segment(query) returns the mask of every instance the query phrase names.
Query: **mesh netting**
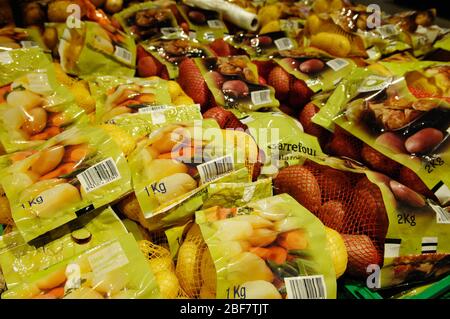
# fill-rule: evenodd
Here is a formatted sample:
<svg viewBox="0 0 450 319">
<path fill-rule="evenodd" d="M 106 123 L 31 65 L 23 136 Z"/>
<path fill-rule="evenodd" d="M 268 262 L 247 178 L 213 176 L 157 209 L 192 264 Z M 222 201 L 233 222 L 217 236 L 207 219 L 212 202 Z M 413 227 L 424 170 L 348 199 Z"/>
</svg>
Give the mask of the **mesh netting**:
<svg viewBox="0 0 450 319">
<path fill-rule="evenodd" d="M 371 258 L 372 263 L 375 259 L 381 265 L 384 252 L 384 242 L 388 226 L 388 219 L 381 192 L 378 186 L 369 181 L 365 175 L 355 173 L 340 171 L 331 167 L 323 166 L 308 160 L 303 165 L 296 165 L 285 168 L 278 175 L 274 181 L 275 193 L 288 193 L 317 216 L 324 224 L 342 234 L 357 235 L 365 235 L 374 246 L 366 245 L 364 249 L 375 249 L 375 258 Z M 365 250 L 360 250 L 361 254 L 366 254 Z M 353 273 L 362 273 L 359 269 Z M 362 239 L 356 237 L 352 239 Z M 368 242 L 363 240 L 363 244 Z"/>
<path fill-rule="evenodd" d="M 169 250 L 162 246 L 158 245 L 146 240 L 139 241 L 139 246 L 141 251 L 147 259 L 153 273 L 160 289 L 161 297 L 165 299 L 186 298 L 187 296 L 181 287 L 178 279 L 175 273 L 175 267 Z"/>
<path fill-rule="evenodd" d="M 189 298 L 211 299 L 216 297 L 216 273 L 213 262 L 206 244 L 203 239 L 199 226 L 195 223 L 189 230 L 183 243 L 179 249 L 176 268 L 176 272 L 181 286 L 183 290 Z"/>
</svg>

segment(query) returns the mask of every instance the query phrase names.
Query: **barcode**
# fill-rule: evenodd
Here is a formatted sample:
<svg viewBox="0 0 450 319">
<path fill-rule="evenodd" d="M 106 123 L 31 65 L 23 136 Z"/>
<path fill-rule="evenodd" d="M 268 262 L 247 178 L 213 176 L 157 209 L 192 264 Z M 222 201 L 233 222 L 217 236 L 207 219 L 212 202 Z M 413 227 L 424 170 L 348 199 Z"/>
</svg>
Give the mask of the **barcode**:
<svg viewBox="0 0 450 319">
<path fill-rule="evenodd" d="M 335 71 L 338 71 L 347 66 L 349 63 L 347 60 L 338 58 L 336 59 L 331 60 L 325 63 Z"/>
<path fill-rule="evenodd" d="M 86 192 L 89 192 L 115 181 L 121 178 L 120 174 L 114 161 L 111 157 L 104 160 L 87 169 L 83 172 L 77 175 L 78 180 Z"/>
<path fill-rule="evenodd" d="M 205 40 L 211 41 L 215 40 L 215 36 L 213 32 L 205 32 L 203 36 Z"/>
<path fill-rule="evenodd" d="M 127 63 L 131 63 L 132 61 L 132 53 L 126 49 L 123 48 L 119 46 L 116 46 L 115 49 L 114 55 L 118 58 L 122 60 Z"/>
<path fill-rule="evenodd" d="M 442 205 L 446 205 L 449 201 L 450 203 L 450 190 L 449 188 L 446 184 L 442 183 L 438 183 L 441 185 L 437 187 L 437 190 L 435 186 L 433 189 L 435 195 L 439 201 Z M 448 130 L 447 128 L 447 133 L 450 133 L 450 127 Z"/>
<path fill-rule="evenodd" d="M 165 110 L 174 108 L 173 106 L 165 105 L 152 105 L 154 106 L 143 107 L 138 109 L 138 112 L 141 113 L 149 113 L 157 111 L 163 111 Z"/>
<path fill-rule="evenodd" d="M 423 237 L 421 247 L 422 245 L 422 254 L 429 253 L 437 253 L 438 239 L 437 237 Z"/>
<path fill-rule="evenodd" d="M 6 52 L 0 52 L 0 63 L 3 64 L 9 64 L 13 62 L 13 60 L 9 53 L 10 52 L 4 51 Z"/>
<path fill-rule="evenodd" d="M 39 46 L 36 42 L 32 41 L 22 41 L 20 42 L 22 47 L 25 48 L 30 48 L 39 47 Z"/>
<path fill-rule="evenodd" d="M 207 23 L 210 28 L 217 28 L 219 29 L 224 27 L 224 25 L 222 21 L 220 20 L 208 20 Z"/>
<path fill-rule="evenodd" d="M 251 98 L 252 102 L 254 105 L 258 105 L 265 104 L 271 102 L 270 94 L 270 90 L 266 90 L 255 91 L 251 92 Z"/>
<path fill-rule="evenodd" d="M 386 38 L 390 37 L 399 33 L 399 30 L 396 25 L 395 25 L 387 24 L 389 25 L 384 25 L 378 28 L 378 31 L 381 35 L 383 39 Z"/>
<path fill-rule="evenodd" d="M 284 37 L 276 40 L 274 42 L 278 50 L 289 50 L 293 48 L 293 44 L 291 40 L 288 38 Z"/>
<path fill-rule="evenodd" d="M 197 166 L 197 169 L 199 173 L 202 183 L 206 183 L 216 179 L 221 176 L 234 170 L 234 164 L 232 155 L 226 155 L 226 156 L 215 159 Z"/>
<path fill-rule="evenodd" d="M 290 277 L 284 278 L 286 286 L 287 296 L 288 299 L 327 299 L 325 283 L 323 275 L 316 275 L 314 276 L 308 276 Z"/>
</svg>

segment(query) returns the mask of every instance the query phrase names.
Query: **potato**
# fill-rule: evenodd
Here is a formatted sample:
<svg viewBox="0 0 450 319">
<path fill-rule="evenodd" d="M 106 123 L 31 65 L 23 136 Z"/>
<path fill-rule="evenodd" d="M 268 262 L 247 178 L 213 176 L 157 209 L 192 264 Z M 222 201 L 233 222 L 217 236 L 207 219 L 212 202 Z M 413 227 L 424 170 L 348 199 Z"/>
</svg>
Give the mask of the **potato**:
<svg viewBox="0 0 450 319">
<path fill-rule="evenodd" d="M 57 31 L 55 27 L 46 27 L 43 33 L 43 40 L 46 46 L 51 50 L 55 49 L 58 43 L 58 36 Z"/>
<path fill-rule="evenodd" d="M 237 221 L 233 219 L 223 219 L 225 220 L 220 220 L 214 223 L 214 225 L 217 229 L 216 236 L 222 240 L 226 241 L 241 240 L 248 240 L 253 233 L 253 229 L 250 223 L 246 221 Z"/>
<path fill-rule="evenodd" d="M 275 231 L 264 228 L 259 228 L 261 229 L 255 229 L 248 240 L 252 246 L 257 247 L 263 247 L 268 245 L 275 241 L 278 233 Z"/>
<path fill-rule="evenodd" d="M 266 281 L 261 280 L 252 281 L 246 282 L 240 286 L 245 289 L 245 299 L 281 299 L 282 297 L 275 286 L 271 283 Z"/>
<path fill-rule="evenodd" d="M 80 288 L 75 290 L 65 296 L 64 299 L 104 299 L 104 297 L 94 289 L 87 287 L 82 287 Z"/>
<path fill-rule="evenodd" d="M 26 116 L 27 118 L 23 125 L 22 126 L 22 130 L 31 135 L 34 135 L 43 131 L 45 128 L 47 124 L 47 113 L 43 108 L 39 107 L 30 110 L 26 112 Z"/>
<path fill-rule="evenodd" d="M 98 292 L 105 294 L 112 295 L 116 294 L 120 291 L 126 287 L 128 280 L 128 276 L 123 268 L 118 268 L 108 273 L 103 277 L 101 279 L 97 279 L 97 282 L 94 283 L 93 288 Z"/>
<path fill-rule="evenodd" d="M 177 161 L 169 159 L 155 159 L 145 166 L 144 171 L 144 175 L 146 179 L 150 182 L 157 181 L 165 177 L 178 173 L 187 173 L 188 169 L 186 165 Z"/>
<path fill-rule="evenodd" d="M 197 187 L 197 182 L 189 175 L 185 173 L 178 173 L 171 175 L 159 180 L 158 185 L 166 191 L 164 193 L 160 192 L 155 192 L 155 195 L 160 204 L 174 199 L 193 190 Z"/>
<path fill-rule="evenodd" d="M 264 260 L 258 256 L 252 253 L 248 252 L 244 252 L 239 255 L 235 257 L 228 263 L 227 270 L 227 280 L 234 283 L 240 283 L 257 280 L 262 280 L 271 282 L 274 278 L 273 274 L 266 264 Z"/>
<path fill-rule="evenodd" d="M 106 0 L 105 6 L 105 10 L 109 13 L 113 14 L 118 12 L 122 9 L 123 5 L 123 0 Z"/>
<path fill-rule="evenodd" d="M 159 134 L 157 138 L 153 141 L 152 146 L 154 149 L 161 153 L 164 153 L 171 152 L 176 145 L 184 139 L 184 135 L 179 134 L 177 130 L 176 132 L 165 132 L 161 134 Z"/>
<path fill-rule="evenodd" d="M 76 187 L 68 183 L 62 183 L 64 184 L 59 184 L 52 188 L 44 191 L 39 195 L 42 199 L 42 204 L 33 207 L 33 212 L 37 217 L 42 218 L 52 218 L 55 214 L 60 213 L 61 209 L 66 207 L 77 202 L 81 201 L 80 193 Z"/>
<path fill-rule="evenodd" d="M 313 46 L 328 52 L 333 55 L 340 57 L 346 57 L 350 53 L 351 49 L 351 45 L 349 41 L 345 36 L 338 34 L 326 32 L 320 32 L 311 36 L 311 46 Z"/>
<path fill-rule="evenodd" d="M 172 101 L 173 100 L 181 94 L 183 93 L 182 89 L 179 84 L 175 81 L 168 81 L 168 87 L 169 93 L 171 97 Z"/>
<path fill-rule="evenodd" d="M 180 95 L 173 99 L 173 104 L 177 106 L 182 105 L 190 105 L 194 104 L 194 103 L 193 99 L 186 95 Z"/>
<path fill-rule="evenodd" d="M 181 287 L 180 286 L 178 279 L 174 271 L 169 270 L 165 270 L 155 274 L 155 278 L 158 284 L 162 298 L 167 299 L 172 299 L 176 298 L 178 294 Z"/>
<path fill-rule="evenodd" d="M 40 96 L 28 90 L 24 90 L 18 91 L 17 90 L 9 93 L 6 99 L 8 105 L 12 107 L 16 107 L 25 111 L 31 110 L 36 107 L 40 107 L 44 104 L 44 99 Z"/>
<path fill-rule="evenodd" d="M 43 175 L 48 173 L 57 167 L 60 163 L 65 153 L 64 146 L 60 145 L 55 146 L 51 147 L 40 152 L 39 156 L 36 161 L 32 164 L 31 169 L 34 172 L 42 176 Z"/>
<path fill-rule="evenodd" d="M 43 278 L 36 281 L 36 285 L 39 289 L 44 290 L 49 290 L 56 287 L 60 286 L 67 280 L 65 272 L 66 268 L 65 267 L 61 267 L 61 268 L 51 273 Z"/>
<path fill-rule="evenodd" d="M 5 129 L 10 130 L 16 130 L 20 128 L 25 122 L 27 118 L 26 117 L 25 113 L 19 108 L 15 107 L 11 107 L 3 111 L 2 118 Z"/>
</svg>

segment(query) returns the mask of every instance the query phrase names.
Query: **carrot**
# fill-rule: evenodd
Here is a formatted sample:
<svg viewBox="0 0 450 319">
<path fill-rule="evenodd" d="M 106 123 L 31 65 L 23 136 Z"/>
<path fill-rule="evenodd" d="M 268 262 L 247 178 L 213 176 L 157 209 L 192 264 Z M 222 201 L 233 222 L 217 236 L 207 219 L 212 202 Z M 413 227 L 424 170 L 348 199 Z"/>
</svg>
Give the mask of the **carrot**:
<svg viewBox="0 0 450 319">
<path fill-rule="evenodd" d="M 236 208 L 219 208 L 218 211 L 218 216 L 219 220 L 226 219 L 235 216 L 237 211 L 236 212 Z"/>
<path fill-rule="evenodd" d="M 60 165 L 55 169 L 44 175 L 39 178 L 39 180 L 44 180 L 49 179 L 56 178 L 62 175 L 68 174 L 74 171 L 76 167 L 77 163 L 72 162 L 68 162 Z"/>
<path fill-rule="evenodd" d="M 49 126 L 53 126 L 60 127 L 65 124 L 66 120 L 63 113 L 61 112 L 57 112 L 59 113 L 50 113 L 50 115 L 47 121 L 47 123 Z"/>
<path fill-rule="evenodd" d="M 281 247 L 277 246 L 272 246 L 268 248 L 268 253 L 266 257 L 267 260 L 270 260 L 276 263 L 277 264 L 284 264 L 282 263 L 286 262 L 287 256 L 287 250 Z"/>
<path fill-rule="evenodd" d="M 299 250 L 307 248 L 308 244 L 305 232 L 304 231 L 300 229 L 295 229 L 297 230 L 293 230 L 279 234 L 277 239 L 277 243 L 284 248 L 288 250 L 294 250 L 299 249 Z"/>
<path fill-rule="evenodd" d="M 135 105 L 140 104 L 142 103 L 138 100 L 134 99 L 130 99 L 126 100 L 116 106 L 117 107 L 122 106 Z"/>
<path fill-rule="evenodd" d="M 30 140 L 46 140 L 54 136 L 59 134 L 61 131 L 59 127 L 55 126 L 49 126 L 51 127 L 47 127 L 43 132 L 37 134 L 30 137 Z"/>
<path fill-rule="evenodd" d="M 260 247 L 252 247 L 249 251 L 254 254 L 262 258 L 262 259 L 266 260 L 269 254 L 269 250 L 268 248 Z"/>
<path fill-rule="evenodd" d="M 85 158 L 88 154 L 88 145 L 86 144 L 80 144 L 76 145 L 72 145 L 65 148 L 65 151 L 64 156 L 62 160 L 63 163 L 72 162 L 78 163 L 79 162 Z"/>
<path fill-rule="evenodd" d="M 151 103 L 155 101 L 155 95 L 150 93 L 142 93 L 144 94 L 140 94 L 137 98 L 138 101 L 140 101 L 140 103 Z"/>
<path fill-rule="evenodd" d="M 56 298 L 62 298 L 64 295 L 64 287 L 57 287 L 47 292 L 45 295 L 52 296 L 54 296 Z"/>
</svg>

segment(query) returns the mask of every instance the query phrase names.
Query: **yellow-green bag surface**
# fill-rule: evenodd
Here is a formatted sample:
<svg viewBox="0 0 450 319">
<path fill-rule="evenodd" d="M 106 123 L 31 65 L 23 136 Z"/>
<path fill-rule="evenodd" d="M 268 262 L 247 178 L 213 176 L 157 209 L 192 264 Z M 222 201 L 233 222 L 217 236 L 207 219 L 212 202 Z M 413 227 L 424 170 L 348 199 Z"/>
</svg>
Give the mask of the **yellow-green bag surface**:
<svg viewBox="0 0 450 319">
<path fill-rule="evenodd" d="M 65 131 L 51 139 L 37 152 L 25 158 L 20 158 L 10 166 L 3 170 L 1 181 L 10 202 L 13 218 L 18 229 L 27 242 L 74 219 L 79 215 L 112 202 L 131 191 L 131 178 L 129 169 L 123 154 L 111 138 L 101 128 L 89 126 L 78 126 Z"/>
<path fill-rule="evenodd" d="M 19 284 L 32 274 L 42 271 L 56 264 L 73 257 L 83 252 L 127 233 L 126 229 L 120 220 L 111 208 L 97 210 L 91 214 L 83 216 L 72 225 L 65 227 L 68 233 L 49 242 L 45 239 L 41 245 L 34 246 L 27 244 L 17 230 L 2 236 L 0 242 L 0 264 L 9 289 Z"/>
<path fill-rule="evenodd" d="M 26 279 L 26 281 L 2 294 L 2 299 L 43 299 L 140 299 L 161 298 L 158 285 L 147 261 L 141 252 L 132 234 L 126 234 L 101 244 L 73 257 L 34 274 Z"/>
<path fill-rule="evenodd" d="M 210 284 L 209 289 L 213 289 L 219 299 L 266 299 L 297 298 L 301 299 L 316 298 L 336 298 L 336 279 L 331 257 L 327 252 L 325 228 L 316 217 L 286 193 L 252 202 L 244 206 L 230 209 L 225 209 L 216 206 L 196 213 L 196 221 L 199 225 L 216 269 L 216 286 L 214 290 L 214 281 L 205 281 L 204 285 Z M 312 288 L 309 290 L 302 290 L 307 286 Z M 296 240 L 287 240 L 295 236 Z"/>
</svg>

